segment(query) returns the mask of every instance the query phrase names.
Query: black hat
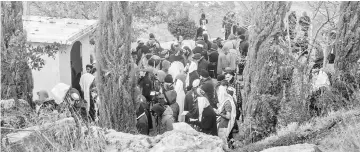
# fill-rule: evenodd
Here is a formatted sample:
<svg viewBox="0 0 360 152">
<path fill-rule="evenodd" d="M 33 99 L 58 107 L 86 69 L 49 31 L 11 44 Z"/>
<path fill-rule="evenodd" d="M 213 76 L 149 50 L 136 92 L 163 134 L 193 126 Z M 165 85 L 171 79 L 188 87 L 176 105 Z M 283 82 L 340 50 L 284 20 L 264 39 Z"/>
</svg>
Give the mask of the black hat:
<svg viewBox="0 0 360 152">
<path fill-rule="evenodd" d="M 192 50 L 193 54 L 200 53 L 201 54 L 203 50 L 203 48 L 196 46 L 198 47 L 196 47 Z"/>
<path fill-rule="evenodd" d="M 195 56 L 191 57 L 196 60 L 202 59 L 201 58 L 201 54 L 199 53 L 197 53 L 193 55 Z"/>
<path fill-rule="evenodd" d="M 217 81 L 219 81 L 219 82 L 225 79 L 225 75 L 218 75 L 217 77 Z"/>
<path fill-rule="evenodd" d="M 209 76 L 209 75 L 208 71 L 207 71 L 203 69 L 202 68 L 199 72 L 199 75 L 205 78 L 208 78 Z"/>
<path fill-rule="evenodd" d="M 212 84 L 208 83 L 205 83 L 200 87 L 202 91 L 203 90 L 205 93 L 209 93 L 213 91 L 214 86 Z"/>
<path fill-rule="evenodd" d="M 172 75 L 169 74 L 165 76 L 167 77 L 164 78 L 164 82 L 167 83 L 173 83 L 173 80 Z"/>
</svg>

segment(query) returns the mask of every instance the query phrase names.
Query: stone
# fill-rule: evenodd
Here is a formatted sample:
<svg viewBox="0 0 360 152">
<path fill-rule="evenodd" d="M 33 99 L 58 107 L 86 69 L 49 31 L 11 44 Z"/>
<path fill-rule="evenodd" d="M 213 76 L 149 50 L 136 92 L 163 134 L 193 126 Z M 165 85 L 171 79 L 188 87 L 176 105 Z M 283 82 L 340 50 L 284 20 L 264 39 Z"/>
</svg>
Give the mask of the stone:
<svg viewBox="0 0 360 152">
<path fill-rule="evenodd" d="M 215 152 L 223 152 L 222 146 L 223 144 L 222 140 L 218 137 L 204 134 L 205 133 L 198 132 L 185 123 L 181 122 L 179 123 L 174 123 L 174 130 L 166 132 L 164 134 L 153 137 L 142 135 L 135 135 L 119 132 L 112 130 L 105 134 L 105 137 L 109 144 L 106 151 L 135 151 L 140 152 L 144 151 L 148 152 L 156 152 L 179 151 L 184 151 L 206 152 L 210 151 Z"/>
<path fill-rule="evenodd" d="M 262 152 L 321 152 L 321 151 L 317 146 L 313 144 L 309 144 L 305 143 L 306 144 L 300 144 L 287 146 L 275 147 L 271 148 L 261 151 Z"/>
<path fill-rule="evenodd" d="M 153 137 L 140 134 L 136 135 L 120 132 L 110 129 L 105 129 L 95 126 L 90 126 L 91 130 L 92 138 L 97 138 L 96 141 L 104 141 L 105 145 L 104 149 L 108 152 L 153 152 L 183 151 L 204 152 L 223 152 L 223 141 L 217 136 L 213 136 L 198 132 L 186 123 L 181 122 L 179 123 L 174 123 L 174 130 L 166 132 L 163 134 Z M 40 132 L 52 141 L 52 144 L 59 146 L 60 150 L 67 151 L 70 146 L 69 143 L 60 143 L 57 139 L 62 139 L 68 141 L 74 140 L 74 137 L 67 138 L 69 134 L 74 134 L 76 130 L 74 120 L 73 118 L 65 118 L 52 123 L 47 123 L 43 125 L 30 127 L 13 133 L 9 133 L 4 139 L 4 142 L 11 151 L 15 151 L 40 152 L 50 150 L 44 148 L 50 145 L 40 137 Z M 85 128 L 81 130 L 85 131 Z"/>
</svg>

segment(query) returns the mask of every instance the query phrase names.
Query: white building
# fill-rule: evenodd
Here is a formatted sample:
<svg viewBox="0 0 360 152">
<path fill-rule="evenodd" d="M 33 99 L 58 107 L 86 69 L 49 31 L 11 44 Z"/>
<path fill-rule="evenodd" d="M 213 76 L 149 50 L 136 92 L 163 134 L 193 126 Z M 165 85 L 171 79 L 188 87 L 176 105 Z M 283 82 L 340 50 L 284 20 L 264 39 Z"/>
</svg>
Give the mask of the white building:
<svg viewBox="0 0 360 152">
<path fill-rule="evenodd" d="M 89 36 L 97 26 L 97 20 L 87 20 L 63 18 L 57 18 L 34 16 L 23 16 L 23 24 L 24 28 L 27 32 L 27 42 L 34 46 L 45 46 L 54 42 L 62 44 L 63 46 L 55 56 L 55 59 L 46 55 L 42 57 L 45 61 L 45 66 L 40 71 L 34 70 L 32 71 L 34 82 L 33 96 L 35 100 L 37 97 L 36 92 L 42 90 L 47 90 L 51 97 L 51 89 L 59 82 L 71 85 L 74 80 L 72 77 L 71 63 L 72 61 L 75 73 L 85 72 L 87 64 L 90 64 L 90 56 L 94 50 L 95 45 L 91 45 L 89 41 Z"/>
</svg>

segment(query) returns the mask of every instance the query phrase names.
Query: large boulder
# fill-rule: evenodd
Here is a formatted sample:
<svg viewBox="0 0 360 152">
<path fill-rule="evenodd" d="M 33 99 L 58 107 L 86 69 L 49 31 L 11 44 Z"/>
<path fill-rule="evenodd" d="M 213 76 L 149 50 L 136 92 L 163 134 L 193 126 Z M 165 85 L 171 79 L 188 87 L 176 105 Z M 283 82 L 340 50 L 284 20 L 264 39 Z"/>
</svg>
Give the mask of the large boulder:
<svg viewBox="0 0 360 152">
<path fill-rule="evenodd" d="M 215 152 L 223 152 L 222 148 L 223 144 L 222 140 L 218 137 L 204 134 L 205 133 L 198 132 L 185 123 L 174 123 L 174 130 L 165 133 L 154 137 L 142 135 L 136 135 L 108 130 L 93 126 L 90 127 L 91 129 L 90 133 L 82 132 L 83 137 L 80 142 L 75 138 L 76 128 L 73 118 L 66 118 L 53 123 L 49 123 L 39 126 L 35 126 L 6 135 L 2 142 L 5 147 L 11 151 L 42 152 L 48 151 L 54 147 L 61 151 L 78 150 L 78 147 L 84 147 L 80 145 L 74 146 L 77 144 L 82 144 L 85 146 L 92 146 L 87 148 L 97 152 L 97 149 L 101 149 L 110 152 L 116 152 L 120 151 L 125 152 L 129 151 L 144 152 L 155 152 L 178 151 L 185 151 L 206 152 L 210 151 Z M 86 130 L 84 127 L 82 131 Z M 85 149 L 80 149 L 81 151 Z"/>
<path fill-rule="evenodd" d="M 110 143 L 105 151 L 114 152 L 121 151 L 126 152 L 126 151 L 149 152 L 147 151 L 154 152 L 181 151 L 207 152 L 209 151 L 216 152 L 221 152 L 223 151 L 222 147 L 223 143 L 219 137 L 215 136 L 207 135 L 203 133 L 198 132 L 185 123 L 174 123 L 174 130 L 166 132 L 163 134 L 155 137 L 151 137 L 143 135 L 135 135 L 118 132 L 112 130 L 105 134 L 106 140 Z"/>
<path fill-rule="evenodd" d="M 321 151 L 316 145 L 310 144 L 299 144 L 295 145 L 287 146 L 275 147 L 261 151 L 262 152 L 321 152 Z"/>
</svg>

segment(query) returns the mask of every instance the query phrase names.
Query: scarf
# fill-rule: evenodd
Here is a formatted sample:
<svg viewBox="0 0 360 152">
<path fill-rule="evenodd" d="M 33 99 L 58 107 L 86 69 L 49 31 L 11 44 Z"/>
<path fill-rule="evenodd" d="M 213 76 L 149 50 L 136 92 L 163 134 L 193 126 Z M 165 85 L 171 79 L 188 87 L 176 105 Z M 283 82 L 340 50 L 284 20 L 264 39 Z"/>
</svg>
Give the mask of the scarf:
<svg viewBox="0 0 360 152">
<path fill-rule="evenodd" d="M 226 101 L 230 101 L 231 107 L 232 107 L 230 119 L 228 125 L 228 127 L 226 129 L 226 133 L 227 137 L 229 136 L 233 127 L 236 122 L 235 120 L 236 116 L 236 107 L 234 102 L 233 97 L 228 94 L 225 86 L 219 86 L 218 90 L 219 108 L 217 110 L 218 113 L 222 112 L 223 109 L 226 102 Z"/>
<path fill-rule="evenodd" d="M 202 115 L 204 108 L 208 107 L 210 104 L 207 98 L 202 96 L 201 96 L 197 98 L 198 103 L 199 117 L 199 121 L 202 121 Z"/>
<path fill-rule="evenodd" d="M 191 73 L 197 70 L 198 66 L 197 65 L 194 61 L 191 61 L 187 75 L 186 80 L 186 86 L 187 88 L 190 84 L 190 75 L 189 77 L 190 73 Z"/>
<path fill-rule="evenodd" d="M 89 111 L 90 107 L 90 87 L 95 78 L 92 74 L 88 73 L 86 73 L 82 75 L 80 79 L 80 83 L 79 83 L 84 94 L 84 98 L 87 102 L 87 112 Z"/>
<path fill-rule="evenodd" d="M 176 98 L 176 102 L 178 103 L 179 107 L 179 114 L 182 114 L 184 110 L 184 106 L 185 94 L 183 87 L 183 82 L 179 79 L 177 79 L 175 85 L 175 89 L 174 89 L 177 95 Z M 178 119 L 179 122 L 183 122 L 185 120 L 183 119 L 179 116 Z"/>
</svg>

